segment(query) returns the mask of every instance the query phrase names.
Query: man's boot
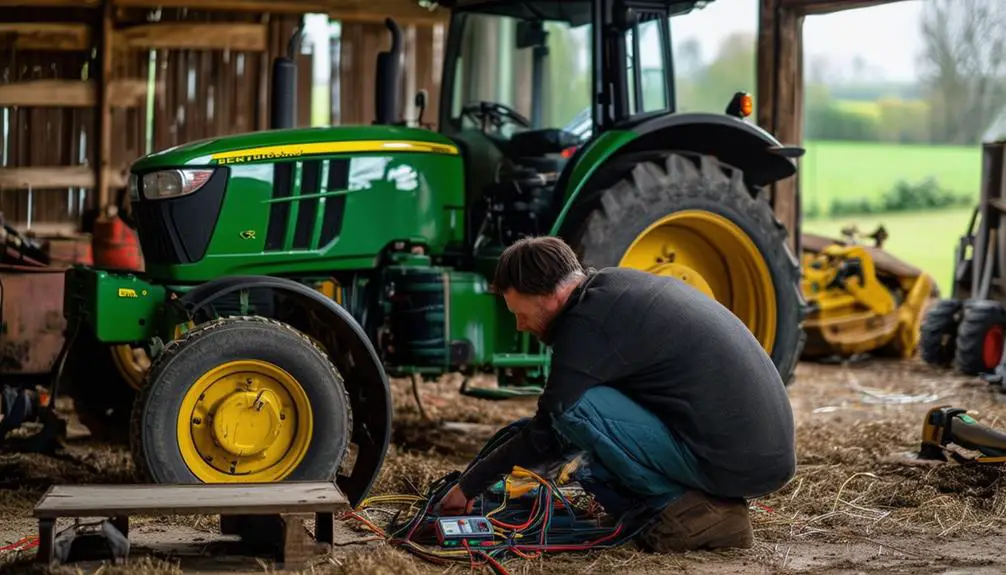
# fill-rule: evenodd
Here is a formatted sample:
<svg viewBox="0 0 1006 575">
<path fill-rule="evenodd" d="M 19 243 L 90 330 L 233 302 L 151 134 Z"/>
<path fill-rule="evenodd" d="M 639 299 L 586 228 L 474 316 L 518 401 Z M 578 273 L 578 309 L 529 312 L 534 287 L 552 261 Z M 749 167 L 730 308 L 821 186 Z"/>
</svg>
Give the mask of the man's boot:
<svg viewBox="0 0 1006 575">
<path fill-rule="evenodd" d="M 754 543 L 747 502 L 739 499 L 721 499 L 696 491 L 688 491 L 684 495 L 668 504 L 661 512 L 657 522 L 640 535 L 639 541 L 645 549 L 661 553 L 683 552 L 688 550 L 734 548 L 750 548 Z"/>
</svg>

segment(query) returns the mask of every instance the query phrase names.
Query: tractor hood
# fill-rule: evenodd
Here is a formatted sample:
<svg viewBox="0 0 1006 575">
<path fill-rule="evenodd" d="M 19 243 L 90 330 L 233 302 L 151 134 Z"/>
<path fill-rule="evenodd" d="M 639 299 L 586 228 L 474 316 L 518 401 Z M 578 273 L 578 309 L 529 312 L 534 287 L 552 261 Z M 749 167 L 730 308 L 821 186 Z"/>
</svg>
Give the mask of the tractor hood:
<svg viewBox="0 0 1006 575">
<path fill-rule="evenodd" d="M 170 167 L 220 165 L 241 163 L 266 162 L 310 156 L 353 153 L 431 151 L 452 155 L 458 153 L 457 147 L 445 136 L 426 129 L 391 126 L 341 126 L 337 127 L 303 128 L 263 131 L 201 140 L 169 148 L 146 156 L 133 163 L 131 171 L 137 173 Z"/>
</svg>

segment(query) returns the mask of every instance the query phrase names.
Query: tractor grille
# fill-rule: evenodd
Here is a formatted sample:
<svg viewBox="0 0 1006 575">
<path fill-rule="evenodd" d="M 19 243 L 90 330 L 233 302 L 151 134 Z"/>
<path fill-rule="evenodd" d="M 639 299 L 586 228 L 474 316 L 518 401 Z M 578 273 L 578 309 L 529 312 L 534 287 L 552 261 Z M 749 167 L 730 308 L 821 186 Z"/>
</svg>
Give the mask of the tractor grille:
<svg viewBox="0 0 1006 575">
<path fill-rule="evenodd" d="M 228 169 L 218 169 L 201 189 L 190 195 L 171 199 L 149 200 L 143 199 L 133 203 L 132 207 L 139 235 L 140 243 L 144 259 L 147 264 L 177 265 L 197 262 L 205 255 L 221 208 L 228 181 Z"/>
<path fill-rule="evenodd" d="M 336 239 L 341 231 L 345 211 L 346 195 L 339 195 L 320 198 L 318 194 L 346 190 L 349 182 L 350 159 L 332 159 L 298 162 L 282 162 L 275 165 L 272 193 L 273 200 L 283 200 L 271 204 L 265 244 L 265 252 L 305 250 L 317 249 Z M 292 224 L 293 228 L 292 237 L 288 233 Z M 322 210 L 320 224 L 318 218 L 319 210 Z M 317 234 L 317 245 L 312 241 Z"/>
</svg>

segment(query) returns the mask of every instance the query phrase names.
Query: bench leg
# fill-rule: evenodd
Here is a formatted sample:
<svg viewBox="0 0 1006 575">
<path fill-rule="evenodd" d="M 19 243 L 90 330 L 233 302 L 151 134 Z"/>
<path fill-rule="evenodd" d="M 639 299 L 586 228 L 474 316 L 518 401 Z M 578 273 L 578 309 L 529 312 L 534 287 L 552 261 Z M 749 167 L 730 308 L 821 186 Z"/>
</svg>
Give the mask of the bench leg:
<svg viewBox="0 0 1006 575">
<path fill-rule="evenodd" d="M 36 562 L 47 565 L 51 565 L 55 561 L 54 544 L 56 519 L 39 519 L 39 544 L 36 557 Z"/>
<path fill-rule="evenodd" d="M 285 570 L 296 570 L 304 568 L 320 553 L 327 551 L 328 545 L 318 545 L 307 531 L 305 521 L 310 518 L 310 514 L 281 514 L 280 519 L 282 526 L 282 540 L 279 552 L 278 562 L 282 564 Z"/>
<path fill-rule="evenodd" d="M 319 512 L 315 514 L 315 538 L 317 542 L 330 545 L 334 544 L 334 513 L 329 513 Z"/>
</svg>

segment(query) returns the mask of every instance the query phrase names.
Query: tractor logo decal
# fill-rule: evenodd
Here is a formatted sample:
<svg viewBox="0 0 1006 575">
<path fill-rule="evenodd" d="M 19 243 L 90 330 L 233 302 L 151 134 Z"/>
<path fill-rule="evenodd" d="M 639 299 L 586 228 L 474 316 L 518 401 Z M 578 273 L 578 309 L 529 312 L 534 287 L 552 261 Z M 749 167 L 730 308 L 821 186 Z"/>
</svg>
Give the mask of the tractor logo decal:
<svg viewBox="0 0 1006 575">
<path fill-rule="evenodd" d="M 230 164 L 289 158 L 312 155 L 343 153 L 355 153 L 389 151 L 459 155 L 457 146 L 428 142 L 412 141 L 364 140 L 362 141 L 347 141 L 278 145 L 216 153 L 210 157 L 219 164 Z"/>
<path fill-rule="evenodd" d="M 131 288 L 118 288 L 117 294 L 119 298 L 138 298 L 136 290 Z"/>
<path fill-rule="evenodd" d="M 246 230 L 240 232 L 240 237 L 245 240 L 250 240 L 255 239 L 256 235 L 255 230 Z"/>
</svg>

